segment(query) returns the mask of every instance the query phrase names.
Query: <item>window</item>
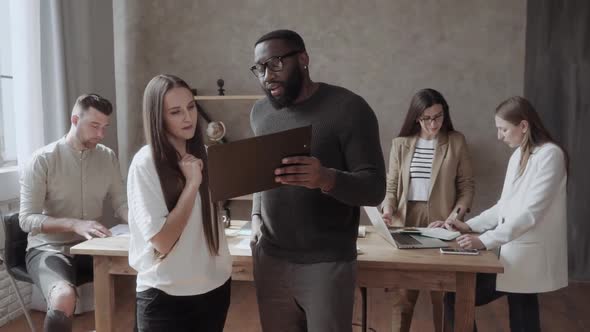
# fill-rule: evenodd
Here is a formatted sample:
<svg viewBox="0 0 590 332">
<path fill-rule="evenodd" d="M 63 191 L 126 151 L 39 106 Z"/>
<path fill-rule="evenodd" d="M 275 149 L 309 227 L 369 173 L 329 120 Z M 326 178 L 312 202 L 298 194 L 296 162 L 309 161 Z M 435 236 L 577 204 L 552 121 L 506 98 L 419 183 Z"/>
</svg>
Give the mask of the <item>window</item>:
<svg viewBox="0 0 590 332">
<path fill-rule="evenodd" d="M 11 51 L 12 47 L 11 42 L 10 16 L 10 1 L 0 1 L 0 32 L 0 63 L 0 169 L 10 166 L 15 166 L 17 157 L 16 154 L 16 143 L 15 114 L 12 100 L 13 74 L 12 70 Z"/>
<path fill-rule="evenodd" d="M 19 189 L 17 165 L 16 126 L 15 113 L 13 103 L 13 75 L 11 33 L 10 10 L 10 1 L 0 1 L 0 105 L 0 202 L 11 200 L 18 198 Z"/>
</svg>

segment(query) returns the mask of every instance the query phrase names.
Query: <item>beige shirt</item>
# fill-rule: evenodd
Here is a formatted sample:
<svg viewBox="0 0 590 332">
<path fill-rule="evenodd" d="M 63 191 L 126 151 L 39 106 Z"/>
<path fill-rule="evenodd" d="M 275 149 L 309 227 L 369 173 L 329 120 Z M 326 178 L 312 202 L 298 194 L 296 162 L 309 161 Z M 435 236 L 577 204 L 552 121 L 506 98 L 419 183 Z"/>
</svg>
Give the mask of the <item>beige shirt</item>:
<svg viewBox="0 0 590 332">
<path fill-rule="evenodd" d="M 115 214 L 122 219 L 127 220 L 127 201 L 117 158 L 114 152 L 106 146 L 99 144 L 95 148 L 82 151 L 77 151 L 67 144 L 65 137 L 44 147 L 35 152 L 27 166 L 23 169 L 20 180 L 21 186 L 19 222 L 23 231 L 29 232 L 27 249 L 36 248 L 41 250 L 56 251 L 68 253 L 71 246 L 83 240 L 81 236 L 71 232 L 49 234 L 41 233 L 41 227 L 44 221 L 50 216 L 54 218 L 69 218 L 101 221 L 104 201 L 107 195 L 110 197 Z"/>
</svg>

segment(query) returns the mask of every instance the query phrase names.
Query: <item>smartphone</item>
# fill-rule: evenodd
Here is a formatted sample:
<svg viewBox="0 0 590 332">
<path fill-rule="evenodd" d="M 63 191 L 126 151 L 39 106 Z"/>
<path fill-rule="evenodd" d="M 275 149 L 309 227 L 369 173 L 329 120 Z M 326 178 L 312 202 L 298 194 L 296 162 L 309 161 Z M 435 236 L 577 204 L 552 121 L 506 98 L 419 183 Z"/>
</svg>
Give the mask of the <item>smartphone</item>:
<svg viewBox="0 0 590 332">
<path fill-rule="evenodd" d="M 440 252 L 443 254 L 447 254 L 464 255 L 479 255 L 479 250 L 475 249 L 471 249 L 453 248 L 440 248 Z"/>
</svg>

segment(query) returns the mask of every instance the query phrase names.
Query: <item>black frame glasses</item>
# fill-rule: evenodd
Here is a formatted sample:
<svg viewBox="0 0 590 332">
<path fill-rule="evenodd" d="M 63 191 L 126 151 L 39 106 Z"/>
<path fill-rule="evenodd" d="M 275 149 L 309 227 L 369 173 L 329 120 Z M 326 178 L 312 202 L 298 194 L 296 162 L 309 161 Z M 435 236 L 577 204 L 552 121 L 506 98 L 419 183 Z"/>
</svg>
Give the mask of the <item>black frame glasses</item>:
<svg viewBox="0 0 590 332">
<path fill-rule="evenodd" d="M 422 122 L 428 124 L 441 121 L 444 119 L 444 112 L 440 112 L 440 113 L 432 117 L 424 117 L 422 116 L 418 118 L 420 122 Z"/>
<path fill-rule="evenodd" d="M 258 78 L 264 77 L 267 67 L 271 71 L 275 72 L 279 72 L 283 70 L 283 59 L 287 58 L 302 52 L 302 50 L 295 50 L 280 56 L 275 56 L 271 57 L 262 63 L 258 63 L 250 67 L 250 71 Z"/>
</svg>

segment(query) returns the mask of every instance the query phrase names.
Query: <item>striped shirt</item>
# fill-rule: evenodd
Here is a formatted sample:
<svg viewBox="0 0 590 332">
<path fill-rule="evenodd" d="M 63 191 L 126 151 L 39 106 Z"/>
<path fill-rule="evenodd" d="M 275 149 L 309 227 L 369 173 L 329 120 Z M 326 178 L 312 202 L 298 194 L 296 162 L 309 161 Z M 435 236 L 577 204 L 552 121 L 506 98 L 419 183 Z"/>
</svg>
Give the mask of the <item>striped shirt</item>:
<svg viewBox="0 0 590 332">
<path fill-rule="evenodd" d="M 428 201 L 431 183 L 431 175 L 436 143 L 436 140 L 427 140 L 420 138 L 417 141 L 415 150 L 410 165 L 410 186 L 408 196 L 408 201 Z"/>
</svg>

